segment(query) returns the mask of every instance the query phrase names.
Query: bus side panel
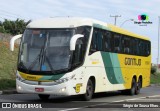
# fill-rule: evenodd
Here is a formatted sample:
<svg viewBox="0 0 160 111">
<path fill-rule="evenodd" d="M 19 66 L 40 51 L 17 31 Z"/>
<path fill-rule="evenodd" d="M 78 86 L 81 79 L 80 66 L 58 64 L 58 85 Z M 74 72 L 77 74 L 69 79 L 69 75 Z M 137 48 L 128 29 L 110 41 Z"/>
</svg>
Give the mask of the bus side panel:
<svg viewBox="0 0 160 111">
<path fill-rule="evenodd" d="M 106 74 L 103 62 L 102 57 L 100 53 L 101 52 L 96 52 L 92 54 L 87 57 L 85 62 L 84 65 L 86 67 L 85 72 L 85 77 L 86 79 L 85 80 L 90 78 L 87 76 L 91 76 L 89 77 L 94 76 L 95 78 L 95 92 L 99 92 L 110 91 L 114 90 L 114 87 L 113 86 L 109 81 Z"/>
<path fill-rule="evenodd" d="M 127 55 L 123 54 L 119 54 L 118 57 L 120 61 L 120 64 L 124 80 L 125 80 L 125 84 L 124 85 L 126 89 L 130 89 L 131 87 L 131 83 L 133 76 L 136 76 L 137 80 L 138 83 L 138 79 L 141 75 L 142 77 L 142 87 L 145 87 L 149 85 L 150 83 L 150 72 L 151 64 L 150 66 L 151 62 L 151 56 L 145 57 L 139 56 Z"/>
<path fill-rule="evenodd" d="M 86 72 L 84 72 L 88 75 L 93 75 L 96 79 L 96 85 L 95 92 L 101 92 L 108 91 L 121 90 L 125 88 L 123 84 L 124 82 L 121 72 L 121 71 L 120 67 L 117 67 L 117 62 L 118 56 L 116 54 L 112 54 L 107 52 L 96 52 L 87 57 L 86 61 L 84 65 L 86 65 Z M 120 66 L 120 64 L 118 65 Z M 114 62 L 115 60 L 115 63 Z M 115 65 L 115 68 L 114 66 Z"/>
</svg>

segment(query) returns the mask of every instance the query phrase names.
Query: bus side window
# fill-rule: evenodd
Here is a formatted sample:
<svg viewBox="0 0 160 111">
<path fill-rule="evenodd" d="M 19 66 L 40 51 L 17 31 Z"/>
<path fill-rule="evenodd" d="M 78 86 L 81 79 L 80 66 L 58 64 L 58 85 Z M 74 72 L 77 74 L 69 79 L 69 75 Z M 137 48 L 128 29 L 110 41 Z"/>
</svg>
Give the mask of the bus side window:
<svg viewBox="0 0 160 111">
<path fill-rule="evenodd" d="M 142 56 L 146 56 L 146 52 L 148 52 L 146 50 L 147 46 L 146 48 L 146 43 L 143 39 L 142 44 Z"/>
<path fill-rule="evenodd" d="M 145 52 L 147 52 L 146 56 L 149 56 L 151 51 L 151 45 L 149 41 L 147 41 L 147 49 L 146 47 L 147 51 Z"/>
<path fill-rule="evenodd" d="M 90 53 L 88 54 L 91 54 L 95 52 L 96 52 L 97 46 L 97 37 L 96 36 L 97 32 L 94 30 L 96 29 L 94 29 L 92 37 L 90 49 Z"/>
<path fill-rule="evenodd" d="M 133 37 L 132 42 L 133 44 L 131 46 L 132 50 L 132 54 L 135 55 L 139 55 L 139 40 L 138 39 L 134 39 Z"/>
<path fill-rule="evenodd" d="M 88 27 L 78 27 L 76 31 L 77 34 L 83 34 L 84 36 L 84 38 L 80 38 L 76 41 L 76 45 L 75 50 L 73 54 L 73 64 L 76 65 L 76 66 L 81 64 L 81 62 L 82 64 L 85 56 L 86 50 L 87 45 L 90 32 L 90 29 L 92 28 Z"/>
<path fill-rule="evenodd" d="M 83 54 L 84 56 L 83 51 L 83 38 L 79 38 L 76 43 L 76 45 L 74 53 L 74 63 L 76 64 L 80 64 L 83 60 Z"/>
<path fill-rule="evenodd" d="M 149 56 L 150 54 L 150 42 L 148 41 L 144 41 L 144 56 Z"/>
<path fill-rule="evenodd" d="M 131 49 L 130 54 L 135 55 L 136 55 L 136 40 L 134 38 L 130 38 L 131 42 L 129 43 L 131 43 L 130 48 Z"/>
<path fill-rule="evenodd" d="M 107 31 L 104 33 L 104 39 L 103 37 L 104 45 L 104 51 L 110 52 L 111 50 L 111 33 Z"/>
<path fill-rule="evenodd" d="M 144 54 L 144 45 L 142 40 L 139 40 L 138 44 L 139 48 L 139 54 L 137 55 L 143 56 Z"/>
<path fill-rule="evenodd" d="M 120 53 L 121 51 L 121 36 L 117 34 L 114 34 L 114 52 L 116 53 Z"/>
<path fill-rule="evenodd" d="M 123 50 L 125 54 L 129 54 L 130 52 L 130 38 L 125 37 L 123 41 L 124 42 L 123 45 L 124 46 Z"/>
<path fill-rule="evenodd" d="M 98 29 L 94 28 L 93 35 L 92 34 L 92 39 L 90 49 L 90 54 L 91 54 L 97 51 L 102 51 L 103 49 L 103 40 L 102 42 L 103 36 L 102 31 Z"/>
<path fill-rule="evenodd" d="M 102 30 L 98 30 L 97 33 L 97 51 L 102 51 L 103 49 L 102 39 L 103 40 Z"/>
</svg>

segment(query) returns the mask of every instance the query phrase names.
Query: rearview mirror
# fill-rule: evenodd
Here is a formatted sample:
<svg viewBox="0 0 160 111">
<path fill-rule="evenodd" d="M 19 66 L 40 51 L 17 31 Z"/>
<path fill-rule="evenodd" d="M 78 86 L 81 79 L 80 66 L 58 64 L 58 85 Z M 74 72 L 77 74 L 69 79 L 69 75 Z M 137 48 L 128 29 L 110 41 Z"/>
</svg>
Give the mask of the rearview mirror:
<svg viewBox="0 0 160 111">
<path fill-rule="evenodd" d="M 77 34 L 73 36 L 70 41 L 70 49 L 71 51 L 75 50 L 76 42 L 78 39 L 83 37 L 85 36 L 81 34 Z"/>
<path fill-rule="evenodd" d="M 10 50 L 13 51 L 14 51 L 14 45 L 16 40 L 22 37 L 22 34 L 18 34 L 20 35 L 17 35 L 11 38 L 10 43 Z"/>
</svg>

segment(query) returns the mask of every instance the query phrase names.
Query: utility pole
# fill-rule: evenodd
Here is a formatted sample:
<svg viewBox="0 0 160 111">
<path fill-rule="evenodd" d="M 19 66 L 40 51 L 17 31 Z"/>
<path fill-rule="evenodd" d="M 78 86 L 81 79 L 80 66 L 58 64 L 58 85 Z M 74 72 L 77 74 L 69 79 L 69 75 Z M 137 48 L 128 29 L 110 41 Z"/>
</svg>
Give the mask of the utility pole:
<svg viewBox="0 0 160 111">
<path fill-rule="evenodd" d="M 114 17 L 115 19 L 114 25 L 116 25 L 117 18 L 122 16 L 120 15 L 113 15 L 115 16 L 110 15 L 110 17 Z"/>
<path fill-rule="evenodd" d="M 158 49 L 157 62 L 157 69 L 159 69 L 159 38 L 160 32 L 159 34 L 160 30 L 160 16 L 158 16 Z"/>
</svg>

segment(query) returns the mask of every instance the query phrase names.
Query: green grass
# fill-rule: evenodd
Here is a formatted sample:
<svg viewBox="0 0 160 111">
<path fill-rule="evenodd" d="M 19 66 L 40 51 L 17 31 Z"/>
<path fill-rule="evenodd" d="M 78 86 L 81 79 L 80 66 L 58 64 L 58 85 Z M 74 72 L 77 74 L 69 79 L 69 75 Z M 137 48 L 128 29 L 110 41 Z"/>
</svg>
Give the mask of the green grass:
<svg viewBox="0 0 160 111">
<path fill-rule="evenodd" d="M 18 47 L 17 49 L 16 47 L 14 52 L 11 52 L 9 49 L 9 44 L 8 42 L 4 42 L 0 41 L 0 89 L 16 88 L 15 87 L 15 79 L 16 67 L 17 63 Z"/>
<path fill-rule="evenodd" d="M 151 74 L 151 84 L 160 84 L 160 73 L 155 73 L 157 74 Z"/>
<path fill-rule="evenodd" d="M 9 89 L 15 89 L 16 87 L 16 83 L 15 85 L 16 81 L 15 79 L 0 79 L 0 90 L 2 90 L 6 89 L 4 90 Z"/>
</svg>

